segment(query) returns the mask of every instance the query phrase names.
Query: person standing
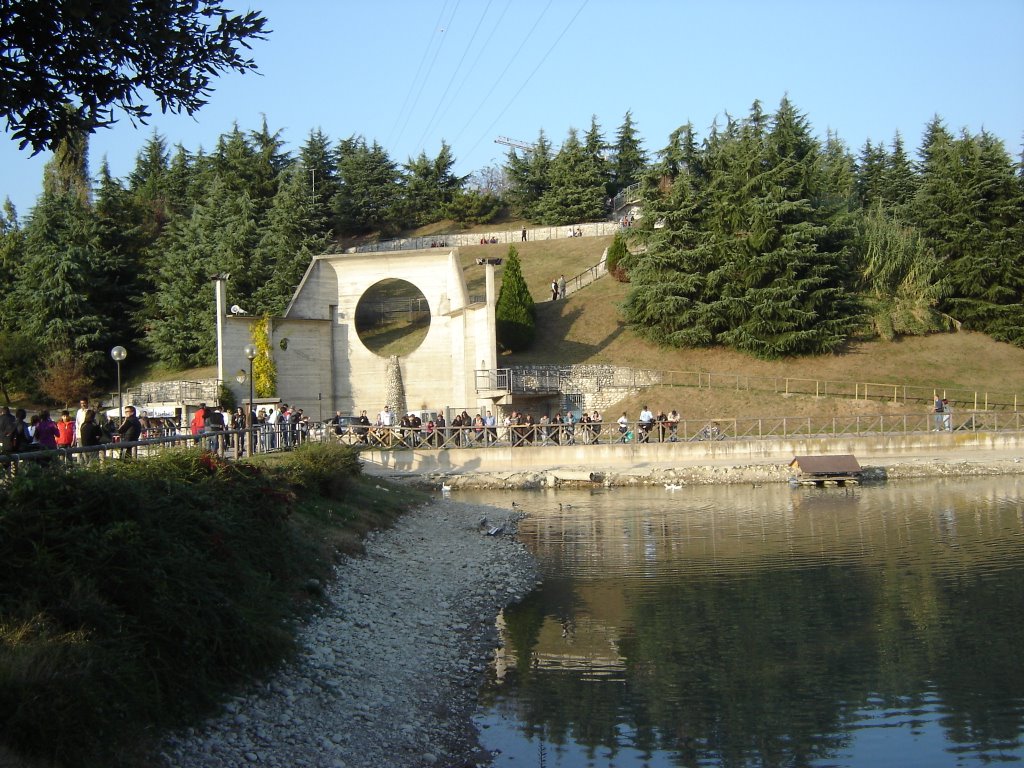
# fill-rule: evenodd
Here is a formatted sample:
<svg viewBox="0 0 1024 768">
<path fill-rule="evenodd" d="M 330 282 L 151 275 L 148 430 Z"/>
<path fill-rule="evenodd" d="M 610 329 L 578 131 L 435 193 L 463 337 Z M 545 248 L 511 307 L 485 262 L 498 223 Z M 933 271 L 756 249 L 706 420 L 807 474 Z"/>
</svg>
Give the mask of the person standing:
<svg viewBox="0 0 1024 768">
<path fill-rule="evenodd" d="M 527 239 L 527 230 L 525 226 L 522 228 L 521 237 L 521 241 L 526 243 Z"/>
<path fill-rule="evenodd" d="M 552 279 L 551 284 L 551 301 L 555 301 L 558 299 L 559 291 L 558 284 L 556 279 Z"/>
<path fill-rule="evenodd" d="M 650 410 L 646 404 L 642 406 L 639 418 L 639 429 L 638 442 L 649 442 L 650 432 L 655 422 L 654 414 Z"/>
<path fill-rule="evenodd" d="M 559 278 L 557 283 L 558 289 L 558 298 L 565 299 L 566 295 L 566 281 L 563 273 Z"/>
<path fill-rule="evenodd" d="M 76 422 L 72 421 L 69 410 L 63 410 L 59 420 L 55 423 L 59 433 L 56 442 L 57 447 L 61 449 L 67 450 L 73 447 L 76 441 Z"/>
<path fill-rule="evenodd" d="M 84 423 L 86 414 L 89 409 L 88 400 L 84 397 L 80 402 L 78 410 L 76 411 L 74 432 L 75 436 L 75 444 L 80 446 L 79 439 L 82 424 Z"/>
<path fill-rule="evenodd" d="M 0 454 L 8 454 L 13 453 L 16 449 L 16 439 L 17 421 L 7 405 L 0 407 Z"/>
<path fill-rule="evenodd" d="M 78 445 L 82 448 L 89 448 L 97 446 L 101 444 L 103 440 L 103 434 L 101 428 L 96 422 L 96 415 L 93 410 L 87 409 L 81 426 L 78 431 Z M 82 454 L 83 464 L 89 464 L 94 460 L 97 454 L 92 451 L 87 451 Z"/>
<path fill-rule="evenodd" d="M 141 423 L 136 414 L 135 406 L 130 405 L 125 407 L 125 416 L 122 422 L 118 427 L 117 431 L 120 436 L 121 443 L 133 443 L 140 439 L 142 430 Z M 134 446 L 130 447 L 122 448 L 121 455 L 121 459 L 128 459 L 133 458 L 136 454 L 137 448 Z"/>
<path fill-rule="evenodd" d="M 943 431 L 952 432 L 952 409 L 947 398 L 942 398 L 943 414 L 942 418 L 943 422 Z"/>
<path fill-rule="evenodd" d="M 623 412 L 617 421 L 620 437 L 620 442 L 624 443 L 628 441 L 629 423 L 626 412 Z"/>
<path fill-rule="evenodd" d="M 934 422 L 934 431 L 942 431 L 944 428 L 944 406 L 943 399 L 936 395 L 933 406 Z"/>
</svg>

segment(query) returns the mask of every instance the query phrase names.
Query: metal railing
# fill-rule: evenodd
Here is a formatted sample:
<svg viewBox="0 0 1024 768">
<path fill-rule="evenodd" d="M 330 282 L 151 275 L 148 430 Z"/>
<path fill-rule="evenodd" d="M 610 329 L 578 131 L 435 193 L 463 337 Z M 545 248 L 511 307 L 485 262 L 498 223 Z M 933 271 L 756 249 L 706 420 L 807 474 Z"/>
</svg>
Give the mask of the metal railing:
<svg viewBox="0 0 1024 768">
<path fill-rule="evenodd" d="M 320 434 L 321 439 L 334 440 L 357 447 L 391 450 L 414 449 L 486 448 L 503 446 L 590 445 L 605 443 L 661 443 L 736 440 L 802 439 L 815 438 L 844 439 L 884 436 L 896 436 L 927 433 L 1024 432 L 1023 414 L 992 411 L 958 413 L 893 415 L 881 414 L 843 417 L 825 416 L 701 419 L 684 419 L 677 422 L 655 422 L 649 425 L 629 420 L 623 430 L 617 422 L 561 424 L 554 423 L 517 425 L 453 427 L 422 426 L 417 429 L 396 426 L 384 427 L 377 426 L 345 428 L 339 433 L 328 428 Z"/>
<path fill-rule="evenodd" d="M 1019 433 L 1024 431 L 1024 414 L 989 410 L 938 414 L 772 417 L 755 418 L 687 419 L 646 424 L 630 420 L 622 427 L 615 421 L 592 423 L 449 427 L 351 426 L 336 428 L 329 422 L 293 425 L 260 425 L 247 429 L 165 435 L 132 442 L 114 441 L 95 446 L 28 451 L 0 456 L 0 480 L 24 462 L 79 464 L 149 457 L 169 449 L 199 445 L 231 461 L 245 456 L 291 450 L 307 442 L 336 442 L 359 449 L 398 450 L 431 450 L 580 445 L 696 442 L 733 440 L 745 441 L 825 438 L 837 440 L 930 433 Z"/>
</svg>

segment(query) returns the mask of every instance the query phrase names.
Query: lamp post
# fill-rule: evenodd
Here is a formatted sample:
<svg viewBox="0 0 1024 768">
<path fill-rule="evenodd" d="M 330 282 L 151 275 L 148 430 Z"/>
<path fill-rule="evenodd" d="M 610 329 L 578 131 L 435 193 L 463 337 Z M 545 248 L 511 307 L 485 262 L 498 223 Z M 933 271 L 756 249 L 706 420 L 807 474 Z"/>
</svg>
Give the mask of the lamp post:
<svg viewBox="0 0 1024 768">
<path fill-rule="evenodd" d="M 121 383 L 121 362 L 127 357 L 127 351 L 123 346 L 117 345 L 111 349 L 110 355 L 117 365 L 117 382 L 119 411 L 119 415 L 123 420 L 123 403 Z"/>
<path fill-rule="evenodd" d="M 256 453 L 256 433 L 253 429 L 253 360 L 256 359 L 256 347 L 251 344 L 246 344 L 246 348 L 242 350 L 249 361 L 249 408 L 246 409 L 246 427 L 249 431 L 249 452 L 250 456 Z"/>
</svg>

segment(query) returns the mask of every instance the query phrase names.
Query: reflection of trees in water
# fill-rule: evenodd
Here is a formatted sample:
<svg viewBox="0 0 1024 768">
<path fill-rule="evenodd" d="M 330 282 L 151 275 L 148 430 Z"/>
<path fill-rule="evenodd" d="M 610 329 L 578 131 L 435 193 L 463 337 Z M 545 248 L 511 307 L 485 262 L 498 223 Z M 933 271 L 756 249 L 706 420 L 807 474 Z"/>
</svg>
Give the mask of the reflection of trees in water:
<svg viewBox="0 0 1024 768">
<path fill-rule="evenodd" d="M 556 666 L 531 664 L 544 620 L 557 621 L 573 608 L 566 606 L 567 581 L 545 598 L 545 588 L 505 616 L 518 686 L 521 720 L 556 745 L 570 737 L 588 747 L 615 750 L 622 742 L 619 723 L 635 730 L 630 740 L 633 748 L 676 752 L 681 766 L 712 758 L 723 765 L 800 765 L 834 756 L 850 739 L 850 726 L 868 710 L 884 707 L 903 711 L 931 707 L 935 695 L 942 701 L 942 725 L 949 741 L 983 750 L 1019 744 L 1024 668 L 1020 650 L 1024 645 L 1024 572 L 1003 573 L 998 587 L 981 575 L 935 573 L 931 563 L 892 561 L 878 568 L 853 568 L 835 563 L 790 570 L 766 568 L 729 579 L 705 575 L 628 595 L 629 614 L 618 646 L 626 666 L 625 679 L 601 679 Z"/>
</svg>

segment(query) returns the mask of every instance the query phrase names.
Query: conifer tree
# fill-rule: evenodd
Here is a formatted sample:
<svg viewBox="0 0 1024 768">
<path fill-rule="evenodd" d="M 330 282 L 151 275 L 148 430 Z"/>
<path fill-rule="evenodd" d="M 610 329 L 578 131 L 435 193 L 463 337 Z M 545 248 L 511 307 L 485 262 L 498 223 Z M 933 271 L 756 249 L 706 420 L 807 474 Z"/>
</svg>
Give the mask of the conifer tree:
<svg viewBox="0 0 1024 768">
<path fill-rule="evenodd" d="M 637 134 L 636 128 L 633 122 L 631 109 L 625 113 L 623 122 L 617 132 L 611 171 L 612 171 L 611 194 L 616 194 L 623 189 L 639 181 L 647 165 L 647 155 Z"/>
<path fill-rule="evenodd" d="M 723 344 L 765 358 L 832 351 L 844 342 L 855 323 L 856 311 L 848 292 L 849 257 L 822 165 L 820 149 L 805 120 L 785 98 L 769 122 L 756 102 L 742 124 L 730 118 L 723 132 L 716 130 L 705 145 L 699 172 L 681 173 L 651 207 L 654 220 L 645 222 L 647 249 L 631 274 L 632 289 L 625 307 L 628 321 L 662 343 L 680 346 Z"/>
<path fill-rule="evenodd" d="M 510 246 L 505 262 L 501 284 L 495 310 L 497 343 L 500 349 L 515 351 L 525 350 L 532 344 L 535 334 L 535 309 L 534 302 L 522 274 L 518 253 L 514 246 Z"/>
<path fill-rule="evenodd" d="M 580 143 L 575 129 L 570 129 L 567 139 L 551 163 L 549 174 L 550 186 L 535 207 L 539 221 L 545 224 L 557 225 L 593 221 L 603 218 L 605 209 L 604 200 L 604 179 L 597 161 Z"/>
<path fill-rule="evenodd" d="M 340 235 L 357 235 L 376 231 L 387 234 L 397 231 L 400 198 L 400 174 L 397 167 L 384 150 L 376 141 L 369 146 L 363 137 L 352 137 L 341 142 L 338 148 L 338 172 L 339 188 L 334 204 Z"/>
<path fill-rule="evenodd" d="M 104 358 L 103 341 L 112 328 L 111 318 L 103 315 L 95 303 L 95 282 L 104 278 L 93 268 L 103 259 L 94 215 L 73 189 L 61 195 L 44 194 L 31 213 L 25 232 L 25 255 L 15 279 L 14 292 L 18 310 L 19 330 L 33 338 L 44 359 L 59 351 L 69 351 L 80 359 L 92 370 L 97 370 Z"/>
<path fill-rule="evenodd" d="M 998 340 L 1024 347 L 1024 271 L 1019 248 L 1020 196 L 1013 165 L 1001 142 L 986 132 L 974 137 L 965 131 L 955 140 L 934 120 L 926 132 L 927 145 L 921 148 L 921 182 L 911 207 L 915 224 L 940 262 L 940 275 L 949 287 L 941 309 L 966 328 L 987 333 Z"/>
<path fill-rule="evenodd" d="M 519 156 L 519 150 L 514 148 L 509 151 L 506 165 L 509 187 L 506 193 L 506 197 L 516 215 L 532 220 L 540 220 L 539 206 L 541 200 L 550 187 L 551 146 L 542 128 L 537 141 L 530 150 L 523 150 L 523 155 Z"/>
<path fill-rule="evenodd" d="M 247 311 L 263 314 L 283 315 L 285 310 L 313 257 L 325 251 L 330 232 L 322 218 L 322 209 L 309 193 L 305 163 L 298 162 L 284 172 L 280 189 L 274 200 L 259 238 L 254 261 L 266 267 L 266 276 L 261 285 L 255 286 L 252 303 L 253 309 L 246 307 Z"/>
</svg>

